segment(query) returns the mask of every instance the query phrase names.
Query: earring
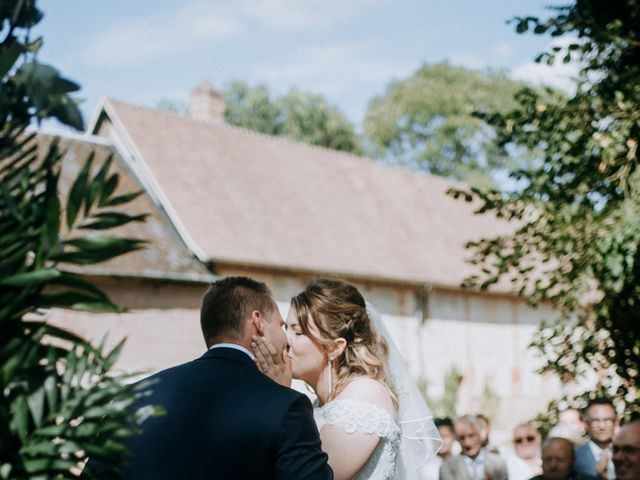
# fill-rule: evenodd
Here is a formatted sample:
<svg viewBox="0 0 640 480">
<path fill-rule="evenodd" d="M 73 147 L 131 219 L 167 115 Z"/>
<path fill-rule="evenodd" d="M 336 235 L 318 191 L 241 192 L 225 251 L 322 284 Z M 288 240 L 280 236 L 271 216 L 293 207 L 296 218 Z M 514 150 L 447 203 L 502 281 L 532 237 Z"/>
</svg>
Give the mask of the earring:
<svg viewBox="0 0 640 480">
<path fill-rule="evenodd" d="M 328 361 L 329 373 L 328 383 L 329 389 L 329 397 L 330 399 L 333 393 L 333 358 L 330 357 Z"/>
</svg>

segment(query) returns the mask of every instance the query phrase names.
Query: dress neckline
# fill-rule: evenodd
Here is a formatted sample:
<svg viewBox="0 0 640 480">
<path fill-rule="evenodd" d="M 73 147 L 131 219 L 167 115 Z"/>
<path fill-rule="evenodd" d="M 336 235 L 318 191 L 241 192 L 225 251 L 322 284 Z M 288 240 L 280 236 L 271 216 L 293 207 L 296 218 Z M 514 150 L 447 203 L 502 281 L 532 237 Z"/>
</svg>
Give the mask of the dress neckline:
<svg viewBox="0 0 640 480">
<path fill-rule="evenodd" d="M 338 398 L 328 402 L 321 406 L 318 401 L 313 407 L 323 410 L 337 404 L 343 403 L 361 405 L 366 405 L 374 408 L 382 412 L 388 416 L 395 424 L 396 420 L 392 414 L 388 410 L 377 403 L 370 400 L 364 400 L 349 398 Z"/>
</svg>

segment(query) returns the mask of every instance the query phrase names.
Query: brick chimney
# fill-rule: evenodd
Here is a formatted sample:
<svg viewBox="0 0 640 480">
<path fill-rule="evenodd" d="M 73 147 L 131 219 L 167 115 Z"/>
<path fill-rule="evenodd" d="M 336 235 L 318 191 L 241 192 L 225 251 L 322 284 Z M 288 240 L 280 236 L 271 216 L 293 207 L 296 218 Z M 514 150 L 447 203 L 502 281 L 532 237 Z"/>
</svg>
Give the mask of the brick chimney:
<svg viewBox="0 0 640 480">
<path fill-rule="evenodd" d="M 220 92 L 216 91 L 208 80 L 203 80 L 191 91 L 191 99 L 189 109 L 189 116 L 194 119 L 213 124 L 220 124 L 224 123 L 224 111 L 225 109 L 224 100 Z"/>
</svg>

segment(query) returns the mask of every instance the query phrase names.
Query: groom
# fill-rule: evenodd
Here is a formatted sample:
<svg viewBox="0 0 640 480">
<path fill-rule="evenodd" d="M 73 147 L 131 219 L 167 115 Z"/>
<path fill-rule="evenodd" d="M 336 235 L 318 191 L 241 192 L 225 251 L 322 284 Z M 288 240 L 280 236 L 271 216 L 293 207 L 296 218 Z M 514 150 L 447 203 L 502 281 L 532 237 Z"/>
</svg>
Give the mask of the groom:
<svg viewBox="0 0 640 480">
<path fill-rule="evenodd" d="M 120 478 L 142 480 L 149 479 L 332 479 L 333 475 L 321 446 L 318 431 L 313 419 L 311 404 L 305 395 L 277 384 L 258 371 L 250 350 L 253 335 L 264 337 L 283 351 L 286 346 L 286 337 L 282 329 L 284 323 L 267 285 L 245 277 L 227 277 L 212 284 L 203 298 L 201 310 L 201 326 L 208 351 L 201 357 L 185 364 L 162 371 L 150 378 L 156 381 L 150 388 L 152 394 L 144 399 L 146 404 L 162 406 L 166 414 L 148 419 L 142 426 L 142 433 L 129 441 L 130 459 Z"/>
</svg>

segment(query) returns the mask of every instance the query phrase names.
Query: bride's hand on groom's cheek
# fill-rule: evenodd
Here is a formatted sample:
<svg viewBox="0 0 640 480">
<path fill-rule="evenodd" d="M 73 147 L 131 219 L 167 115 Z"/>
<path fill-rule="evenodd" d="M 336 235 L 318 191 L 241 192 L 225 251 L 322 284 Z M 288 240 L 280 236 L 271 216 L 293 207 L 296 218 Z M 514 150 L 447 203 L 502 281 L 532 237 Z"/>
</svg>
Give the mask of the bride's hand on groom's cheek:
<svg viewBox="0 0 640 480">
<path fill-rule="evenodd" d="M 289 387 L 292 379 L 291 366 L 291 361 L 286 350 L 279 352 L 274 345 L 263 337 L 253 336 L 252 349 L 256 359 L 256 363 L 258 367 L 263 373 L 276 382 L 282 385 Z"/>
</svg>

